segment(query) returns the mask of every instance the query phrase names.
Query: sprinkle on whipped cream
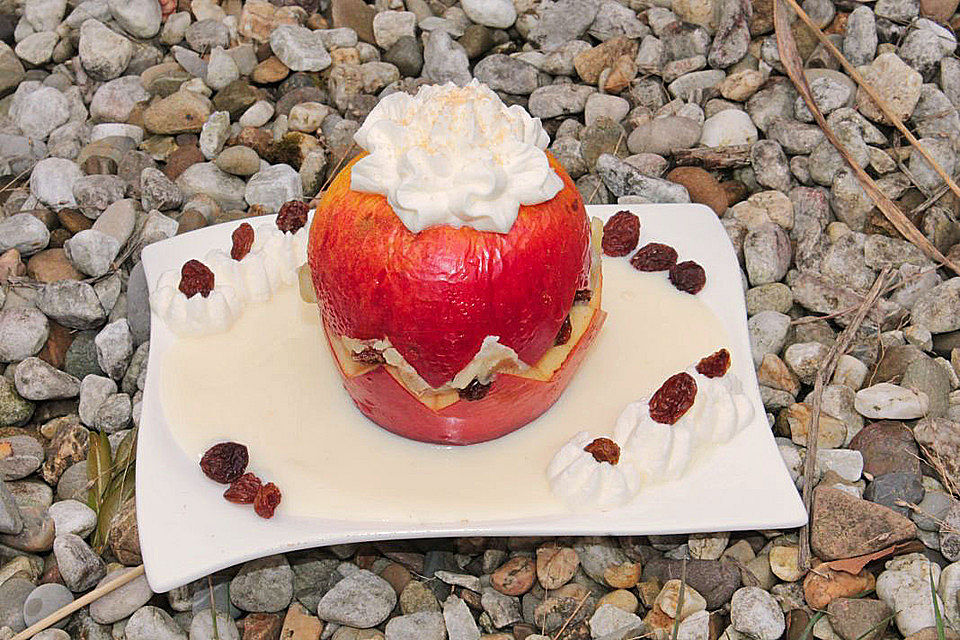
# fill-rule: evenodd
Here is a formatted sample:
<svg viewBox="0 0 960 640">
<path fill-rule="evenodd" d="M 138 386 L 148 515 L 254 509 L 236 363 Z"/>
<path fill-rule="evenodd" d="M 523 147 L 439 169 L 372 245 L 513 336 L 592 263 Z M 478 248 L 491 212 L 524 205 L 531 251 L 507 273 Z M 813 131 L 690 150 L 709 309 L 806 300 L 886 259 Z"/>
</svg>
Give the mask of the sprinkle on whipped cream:
<svg viewBox="0 0 960 640">
<path fill-rule="evenodd" d="M 507 107 L 491 89 L 475 80 L 463 87 L 451 84 L 423 86 L 414 97 L 400 91 L 383 98 L 371 112 L 355 135 L 355 141 L 369 154 L 352 166 L 351 190 L 383 194 L 406 228 L 416 233 L 434 226 L 445 225 L 502 233 L 508 233 L 517 218 L 520 205 L 532 205 L 551 200 L 563 187 L 562 180 L 550 166 L 545 151 L 550 139 L 539 122 L 518 105 Z"/>
<path fill-rule="evenodd" d="M 552 490 L 569 508 L 577 510 L 607 510 L 628 504 L 644 486 L 678 479 L 687 470 L 694 456 L 710 447 L 727 443 L 754 418 L 754 408 L 735 373 L 712 377 L 701 374 L 693 364 L 683 372 L 693 378 L 697 388 L 694 403 L 672 424 L 659 422 L 650 417 L 650 396 L 627 405 L 617 419 L 611 440 L 620 447 L 620 459 L 615 465 L 599 460 L 585 448 L 595 439 L 585 431 L 577 434 L 556 453 L 547 470 L 547 476 Z"/>
<path fill-rule="evenodd" d="M 245 305 L 268 301 L 280 287 L 297 284 L 297 269 L 305 263 L 309 232 L 308 226 L 303 226 L 295 232 L 282 232 L 272 221 L 256 227 L 253 246 L 250 251 L 239 261 L 232 258 L 228 252 L 218 249 L 209 251 L 201 261 L 214 273 L 214 288 L 207 297 L 197 295 L 188 298 L 179 290 L 180 274 L 177 270 L 166 271 L 159 277 L 156 289 L 151 298 L 151 307 L 167 324 L 174 333 L 181 336 L 199 336 L 227 331 L 240 316 Z"/>
</svg>

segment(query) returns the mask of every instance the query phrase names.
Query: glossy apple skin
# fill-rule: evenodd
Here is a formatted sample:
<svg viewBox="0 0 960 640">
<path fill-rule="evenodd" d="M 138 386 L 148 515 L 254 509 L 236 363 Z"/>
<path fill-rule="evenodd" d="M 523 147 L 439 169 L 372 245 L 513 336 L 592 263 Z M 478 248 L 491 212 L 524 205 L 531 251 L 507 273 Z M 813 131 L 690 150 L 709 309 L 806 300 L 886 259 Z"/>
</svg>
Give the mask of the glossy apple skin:
<svg viewBox="0 0 960 640">
<path fill-rule="evenodd" d="M 551 166 L 563 180 L 563 189 L 550 201 L 520 208 L 516 222 L 507 235 L 439 225 L 415 234 L 406 229 L 383 196 L 349 190 L 352 162 L 340 172 L 322 198 L 313 219 L 308 249 L 309 266 L 326 326 L 337 335 L 360 339 L 387 339 L 427 383 L 436 388 L 450 381 L 475 356 L 485 336 L 498 336 L 501 343 L 514 349 L 524 362 L 534 365 L 552 344 L 571 307 L 576 290 L 587 286 L 590 268 L 589 223 L 579 192 L 557 161 L 548 153 Z"/>
<path fill-rule="evenodd" d="M 437 412 L 424 405 L 381 366 L 353 377 L 348 377 L 337 361 L 347 391 L 360 411 L 371 420 L 386 429 L 401 436 L 423 442 L 448 445 L 470 445 L 502 437 L 534 420 L 553 405 L 573 378 L 601 329 L 607 314 L 600 309 L 596 309 L 586 329 L 563 363 L 549 380 L 544 381 L 502 373 L 494 379 L 486 396 L 476 401 L 459 400 Z"/>
</svg>

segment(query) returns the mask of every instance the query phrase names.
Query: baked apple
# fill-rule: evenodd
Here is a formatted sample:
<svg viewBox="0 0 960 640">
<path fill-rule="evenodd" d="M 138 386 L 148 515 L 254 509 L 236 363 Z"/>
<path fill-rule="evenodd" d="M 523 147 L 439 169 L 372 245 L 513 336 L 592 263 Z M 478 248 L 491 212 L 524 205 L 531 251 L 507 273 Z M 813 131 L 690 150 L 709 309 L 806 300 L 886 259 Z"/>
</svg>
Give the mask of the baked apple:
<svg viewBox="0 0 960 640">
<path fill-rule="evenodd" d="M 475 82 L 463 87 L 449 85 L 424 87 L 414 96 L 398 92 L 382 99 L 355 136 L 363 153 L 338 174 L 318 204 L 310 232 L 308 262 L 327 338 L 351 396 L 360 410 L 380 426 L 410 439 L 446 444 L 470 444 L 502 436 L 536 418 L 560 396 L 599 331 L 605 315 L 600 309 L 599 224 L 591 225 L 576 187 L 557 161 L 544 151 L 549 141 L 539 122 L 517 106 L 507 108 L 491 90 Z"/>
</svg>

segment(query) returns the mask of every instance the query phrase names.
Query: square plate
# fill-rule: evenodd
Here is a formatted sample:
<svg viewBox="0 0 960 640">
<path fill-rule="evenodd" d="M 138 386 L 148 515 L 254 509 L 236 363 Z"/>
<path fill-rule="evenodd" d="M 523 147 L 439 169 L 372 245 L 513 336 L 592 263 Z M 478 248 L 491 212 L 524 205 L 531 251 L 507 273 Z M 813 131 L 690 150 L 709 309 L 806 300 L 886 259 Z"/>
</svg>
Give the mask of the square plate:
<svg viewBox="0 0 960 640">
<path fill-rule="evenodd" d="M 223 500 L 219 491 L 210 491 L 195 461 L 173 438 L 161 400 L 161 366 L 176 338 L 158 316 L 152 318 L 151 345 L 140 425 L 136 494 L 140 541 L 148 580 L 155 592 L 164 592 L 219 569 L 262 556 L 324 545 L 374 540 L 454 536 L 617 535 L 665 534 L 800 527 L 807 521 L 805 509 L 781 459 L 763 410 L 751 357 L 740 269 L 728 236 L 713 211 L 701 205 L 612 205 L 587 207 L 588 214 L 604 219 L 625 208 L 640 216 L 643 227 L 642 244 L 653 240 L 677 247 L 682 259 L 697 260 L 708 273 L 708 285 L 697 295 L 718 318 L 727 335 L 736 371 L 755 407 L 754 420 L 730 442 L 709 452 L 708 463 L 694 464 L 679 480 L 651 488 L 628 506 L 599 514 L 569 512 L 551 516 L 462 519 L 425 522 L 335 519 L 287 515 L 279 511 L 272 520 L 264 520 Z M 145 247 L 142 256 L 151 294 L 161 273 L 217 246 L 228 246 L 235 222 L 206 228 Z M 251 220 L 254 226 L 273 217 Z M 531 425 L 551 416 L 550 412 Z"/>
</svg>

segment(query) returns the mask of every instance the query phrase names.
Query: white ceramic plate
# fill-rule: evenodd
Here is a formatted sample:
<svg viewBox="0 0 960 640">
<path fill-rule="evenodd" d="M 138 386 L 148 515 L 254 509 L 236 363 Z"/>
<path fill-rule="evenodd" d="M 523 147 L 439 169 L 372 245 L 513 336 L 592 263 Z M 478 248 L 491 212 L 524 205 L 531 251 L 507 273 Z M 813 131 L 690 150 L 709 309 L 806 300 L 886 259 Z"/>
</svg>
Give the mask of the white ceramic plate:
<svg viewBox="0 0 960 640">
<path fill-rule="evenodd" d="M 163 592 L 224 567 L 266 555 L 331 544 L 388 539 L 452 536 L 616 535 L 664 534 L 801 527 L 807 515 L 780 457 L 762 407 L 751 357 L 739 267 L 728 237 L 714 213 L 702 205 L 588 206 L 588 214 L 606 219 L 615 212 L 627 208 L 640 216 L 643 226 L 642 244 L 656 240 L 676 247 L 682 259 L 696 259 L 708 273 L 708 285 L 697 296 L 715 313 L 728 335 L 736 369 L 755 405 L 755 420 L 731 442 L 712 451 L 706 463 L 695 464 L 680 480 L 651 489 L 625 508 L 602 513 L 565 513 L 549 517 L 462 519 L 424 523 L 297 517 L 278 513 L 271 521 L 226 502 L 202 475 L 195 459 L 184 451 L 172 437 L 160 398 L 161 369 L 165 354 L 176 339 L 157 316 L 152 319 L 151 344 L 138 447 L 137 506 L 141 546 L 148 580 L 155 592 Z M 210 227 L 149 246 L 142 252 L 145 271 L 151 293 L 160 274 L 215 247 L 229 246 L 235 223 Z M 553 420 L 554 411 L 538 420 Z M 346 394 L 340 387 L 327 392 Z"/>
</svg>

